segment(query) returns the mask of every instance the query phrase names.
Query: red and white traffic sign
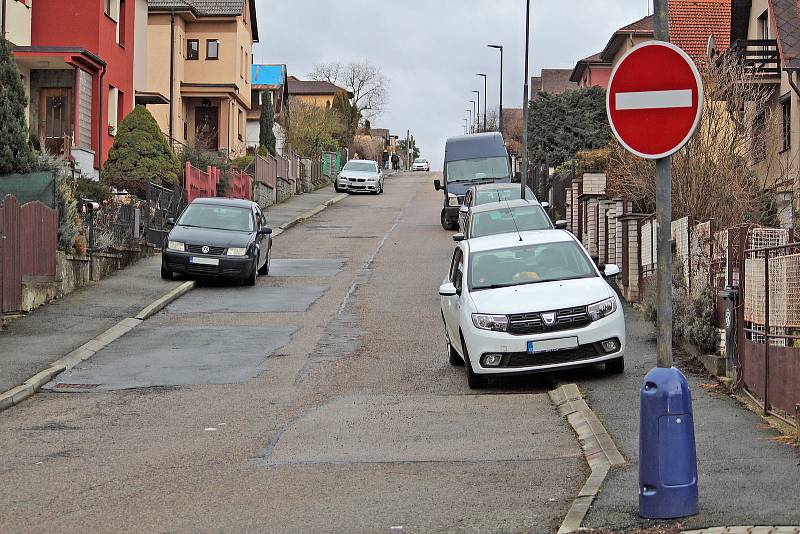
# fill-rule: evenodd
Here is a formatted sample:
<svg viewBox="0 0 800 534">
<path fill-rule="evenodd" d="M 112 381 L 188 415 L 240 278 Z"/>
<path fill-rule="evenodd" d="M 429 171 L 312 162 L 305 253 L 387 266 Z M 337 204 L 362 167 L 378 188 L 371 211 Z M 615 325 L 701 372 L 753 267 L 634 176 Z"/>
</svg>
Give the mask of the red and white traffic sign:
<svg viewBox="0 0 800 534">
<path fill-rule="evenodd" d="M 703 106 L 703 89 L 700 75 L 694 61 L 682 50 L 669 42 L 647 41 L 633 48 L 619 61 L 612 72 L 607 93 L 607 112 L 613 133 L 625 148 L 640 157 L 650 159 L 664 158 L 676 152 L 690 139 L 699 125 Z"/>
</svg>

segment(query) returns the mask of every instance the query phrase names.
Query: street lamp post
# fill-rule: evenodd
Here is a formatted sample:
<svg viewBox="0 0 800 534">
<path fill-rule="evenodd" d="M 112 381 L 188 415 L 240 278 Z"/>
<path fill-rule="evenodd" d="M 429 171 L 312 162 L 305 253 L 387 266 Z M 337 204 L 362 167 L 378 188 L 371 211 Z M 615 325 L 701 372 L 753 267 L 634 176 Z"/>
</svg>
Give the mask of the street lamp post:
<svg viewBox="0 0 800 534">
<path fill-rule="evenodd" d="M 494 45 L 490 44 L 488 47 L 500 50 L 500 81 L 499 104 L 499 129 L 502 134 L 503 130 L 503 50 L 504 50 L 502 45 Z"/>
<path fill-rule="evenodd" d="M 484 81 L 484 103 L 483 126 L 483 131 L 487 131 L 487 93 L 488 95 L 487 88 L 487 75 L 483 73 L 478 73 L 477 76 L 483 77 Z"/>
<path fill-rule="evenodd" d="M 473 116 L 474 110 L 472 109 L 468 109 L 464 111 L 466 111 L 468 112 L 470 119 L 470 124 L 472 124 L 474 119 L 473 120 L 474 114 Z"/>
<path fill-rule="evenodd" d="M 464 121 L 465 121 L 464 128 L 465 134 L 469 133 L 468 132 L 468 123 L 469 119 L 465 118 Z"/>
<path fill-rule="evenodd" d="M 476 118 L 477 130 L 480 131 L 480 91 L 478 90 L 473 90 L 472 92 L 477 94 L 477 111 Z"/>
<path fill-rule="evenodd" d="M 473 107 L 474 118 L 475 117 L 477 117 L 476 104 L 475 100 L 471 100 L 468 102 L 472 103 Z"/>
<path fill-rule="evenodd" d="M 528 171 L 528 129 L 529 107 L 528 99 L 529 95 L 529 51 L 530 29 L 530 0 L 526 1 L 526 28 L 525 51 L 524 80 L 523 111 L 523 148 L 522 163 L 521 190 L 521 198 L 525 200 L 526 187 Z"/>
</svg>

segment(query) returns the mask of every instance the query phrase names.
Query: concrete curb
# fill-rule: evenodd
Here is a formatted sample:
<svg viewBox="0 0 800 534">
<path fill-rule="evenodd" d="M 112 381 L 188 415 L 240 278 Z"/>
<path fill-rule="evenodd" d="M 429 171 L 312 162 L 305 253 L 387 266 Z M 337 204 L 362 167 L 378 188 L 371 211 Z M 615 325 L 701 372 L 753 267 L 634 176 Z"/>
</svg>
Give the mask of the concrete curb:
<svg viewBox="0 0 800 534">
<path fill-rule="evenodd" d="M 31 396 L 42 387 L 62 372 L 70 369 L 79 363 L 86 360 L 160 311 L 172 302 L 189 292 L 196 286 L 196 281 L 187 281 L 156 300 L 140 311 L 135 317 L 124 319 L 107 330 L 51 364 L 49 368 L 38 373 L 19 386 L 0 394 L 0 412 L 21 402 Z M 287 229 L 319 213 L 328 207 L 337 203 L 350 195 L 343 193 L 326 201 L 322 204 L 282 225 L 272 234 L 274 238 Z"/>
<path fill-rule="evenodd" d="M 134 318 L 142 321 L 147 319 L 159 312 L 170 303 L 188 292 L 196 286 L 196 281 L 187 281 L 155 301 L 139 312 Z"/>
<path fill-rule="evenodd" d="M 346 193 L 343 193 L 326 201 L 322 204 L 277 227 L 277 229 L 273 231 L 272 238 L 276 237 L 292 227 L 316 215 L 327 208 L 350 196 Z"/>
<path fill-rule="evenodd" d="M 625 464 L 625 460 L 600 420 L 583 399 L 582 395 L 576 384 L 567 384 L 549 392 L 550 399 L 557 408 L 562 416 L 566 417 L 578 436 L 587 462 L 591 469 L 591 473 L 570 508 L 557 533 L 564 534 L 577 531 L 611 468 Z"/>
</svg>

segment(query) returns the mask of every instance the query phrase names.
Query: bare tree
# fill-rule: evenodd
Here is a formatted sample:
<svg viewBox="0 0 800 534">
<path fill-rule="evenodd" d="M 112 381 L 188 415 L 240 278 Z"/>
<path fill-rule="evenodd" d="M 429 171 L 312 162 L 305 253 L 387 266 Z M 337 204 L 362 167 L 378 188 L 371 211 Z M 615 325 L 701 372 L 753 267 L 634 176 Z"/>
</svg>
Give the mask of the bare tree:
<svg viewBox="0 0 800 534">
<path fill-rule="evenodd" d="M 789 151 L 783 151 L 780 106 L 776 105 L 774 91 L 771 86 L 751 83 L 751 75 L 735 57 L 725 56 L 719 62 L 701 68 L 704 85 L 704 111 L 700 127 L 688 144 L 673 157 L 673 219 L 691 215 L 697 221 L 714 219 L 722 228 L 745 222 L 768 224 L 775 221 L 766 220 L 773 214 L 767 208 L 774 200 L 774 188 L 788 177 L 796 164 Z M 654 162 L 635 157 L 613 141 L 607 170 L 609 194 L 633 200 L 635 210 L 648 213 L 655 210 L 655 167 Z"/>
<path fill-rule="evenodd" d="M 312 80 L 325 81 L 344 87 L 352 94 L 351 103 L 365 119 L 375 118 L 384 110 L 388 96 L 388 80 L 381 70 L 365 60 L 360 62 L 351 62 L 346 65 L 338 62 L 316 64 L 309 76 Z"/>
</svg>

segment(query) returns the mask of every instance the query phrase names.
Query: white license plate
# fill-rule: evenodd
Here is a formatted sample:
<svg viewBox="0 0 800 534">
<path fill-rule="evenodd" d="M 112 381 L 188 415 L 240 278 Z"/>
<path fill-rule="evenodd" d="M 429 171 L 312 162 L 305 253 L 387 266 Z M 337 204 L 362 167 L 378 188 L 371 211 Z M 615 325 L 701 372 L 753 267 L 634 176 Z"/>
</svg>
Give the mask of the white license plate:
<svg viewBox="0 0 800 534">
<path fill-rule="evenodd" d="M 211 265 L 215 266 L 219 266 L 219 259 L 214 258 L 196 257 L 190 257 L 189 262 L 193 264 Z"/>
<path fill-rule="evenodd" d="M 568 337 L 566 338 L 562 338 L 537 341 L 528 341 L 527 345 L 528 353 L 539 353 L 563 350 L 574 349 L 578 347 L 578 337 Z"/>
</svg>

